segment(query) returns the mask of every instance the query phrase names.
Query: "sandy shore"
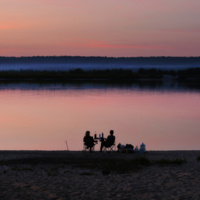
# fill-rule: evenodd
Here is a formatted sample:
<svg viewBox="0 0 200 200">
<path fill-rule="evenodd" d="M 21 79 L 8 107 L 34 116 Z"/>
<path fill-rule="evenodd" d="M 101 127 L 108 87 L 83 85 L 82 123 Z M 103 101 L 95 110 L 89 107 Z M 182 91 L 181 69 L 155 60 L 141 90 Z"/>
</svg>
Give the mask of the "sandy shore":
<svg viewBox="0 0 200 200">
<path fill-rule="evenodd" d="M 150 151 L 144 156 L 152 161 L 158 160 L 163 158 L 172 160 L 177 158 L 186 159 L 187 162 L 180 165 L 161 165 L 155 164 L 148 166 L 143 166 L 140 170 L 130 173 L 119 174 L 112 170 L 109 175 L 103 175 L 101 169 L 95 168 L 85 168 L 80 165 L 83 161 L 89 162 L 97 158 L 100 165 L 102 159 L 121 159 L 128 160 L 144 155 L 139 154 L 105 153 L 96 152 L 92 153 L 87 152 L 55 151 L 0 151 L 0 199 L 38 199 L 65 199 L 69 200 L 78 199 L 127 199 L 181 199 L 200 199 L 200 192 L 199 188 L 200 182 L 200 162 L 197 161 L 197 156 L 200 156 L 200 151 Z"/>
</svg>

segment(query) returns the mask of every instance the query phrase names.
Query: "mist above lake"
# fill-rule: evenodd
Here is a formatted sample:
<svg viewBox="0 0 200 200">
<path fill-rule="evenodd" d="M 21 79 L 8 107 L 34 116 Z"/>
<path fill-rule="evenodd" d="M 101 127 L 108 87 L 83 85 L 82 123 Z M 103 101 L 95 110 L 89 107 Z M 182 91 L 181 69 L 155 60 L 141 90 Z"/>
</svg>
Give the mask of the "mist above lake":
<svg viewBox="0 0 200 200">
<path fill-rule="evenodd" d="M 47 63 L 45 64 L 39 63 L 37 64 L 0 64 L 0 70 L 45 70 L 52 71 L 50 70 L 68 71 L 69 69 L 73 69 L 80 68 L 85 70 L 96 69 L 111 69 L 113 68 L 118 69 L 122 68 L 123 69 L 131 69 L 134 71 L 135 71 L 141 68 L 148 69 L 154 68 L 158 69 L 167 70 L 173 70 L 186 69 L 191 68 L 200 67 L 200 65 L 175 65 L 130 65 L 114 64 L 110 65 L 102 64 L 64 64 L 66 63 L 60 64 L 55 64 Z"/>
<path fill-rule="evenodd" d="M 35 70 L 57 70 L 66 71 L 70 69 L 81 68 L 85 70 L 96 69 L 113 69 L 111 68 L 120 69 L 118 68 L 137 70 L 141 68 L 149 69 L 152 68 L 167 70 L 175 69 L 174 70 L 191 68 L 200 67 L 200 57 L 135 57 L 127 58 L 121 57 L 122 58 L 107 57 L 78 57 L 74 56 L 48 57 L 44 57 L 38 56 L 40 57 L 0 57 L 0 70 L 30 70 L 28 69 Z"/>
</svg>

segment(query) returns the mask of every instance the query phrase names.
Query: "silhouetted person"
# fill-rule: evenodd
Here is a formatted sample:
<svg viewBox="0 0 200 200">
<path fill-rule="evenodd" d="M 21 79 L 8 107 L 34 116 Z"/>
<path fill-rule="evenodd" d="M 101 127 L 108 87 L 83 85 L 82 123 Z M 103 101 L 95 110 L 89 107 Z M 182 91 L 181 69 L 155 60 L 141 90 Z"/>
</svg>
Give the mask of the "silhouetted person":
<svg viewBox="0 0 200 200">
<path fill-rule="evenodd" d="M 89 147 L 90 149 L 90 153 L 92 148 L 95 144 L 96 143 L 98 142 L 92 138 L 94 137 L 90 136 L 90 131 L 86 131 L 84 138 L 83 137 L 84 145 L 86 145 L 88 149 Z"/>
<path fill-rule="evenodd" d="M 114 132 L 113 130 L 110 130 L 110 134 L 105 141 L 104 137 L 103 139 L 102 137 L 101 142 L 100 152 L 102 152 L 103 147 L 111 147 L 115 142 L 115 138 L 114 134 L 113 136 Z"/>
</svg>

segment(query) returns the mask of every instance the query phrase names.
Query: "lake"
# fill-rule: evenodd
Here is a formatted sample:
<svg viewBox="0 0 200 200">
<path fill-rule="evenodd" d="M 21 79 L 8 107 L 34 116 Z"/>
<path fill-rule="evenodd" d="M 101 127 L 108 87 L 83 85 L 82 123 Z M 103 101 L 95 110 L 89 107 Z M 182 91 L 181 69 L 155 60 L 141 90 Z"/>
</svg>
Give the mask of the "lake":
<svg viewBox="0 0 200 200">
<path fill-rule="evenodd" d="M 89 83 L 78 83 L 67 83 L 63 84 L 49 83 L 0 83 L 0 150 L 66 150 L 66 139 L 70 150 L 83 150 L 83 138 L 86 131 L 89 130 L 91 135 L 103 133 L 106 137 L 112 128 L 116 137 L 116 143 L 140 145 L 143 141 L 146 145 L 147 150 L 200 150 L 199 142 L 200 140 L 200 90 L 199 85 L 191 84 L 182 84 L 166 82 L 144 82 L 121 84 Z M 97 143 L 95 150 L 99 150 L 101 144 Z"/>
</svg>

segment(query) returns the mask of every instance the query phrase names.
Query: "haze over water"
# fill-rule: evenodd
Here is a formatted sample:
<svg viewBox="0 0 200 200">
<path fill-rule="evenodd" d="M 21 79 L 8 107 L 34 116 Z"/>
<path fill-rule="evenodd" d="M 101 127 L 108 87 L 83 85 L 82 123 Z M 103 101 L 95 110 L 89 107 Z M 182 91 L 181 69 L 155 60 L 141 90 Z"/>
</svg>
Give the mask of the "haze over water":
<svg viewBox="0 0 200 200">
<path fill-rule="evenodd" d="M 199 90 L 193 90 L 177 85 L 167 85 L 151 87 L 148 86 L 140 87 L 136 84 L 127 85 L 123 86 L 95 84 L 67 84 L 63 85 L 59 84 L 42 85 L 36 84 L 16 84 L 0 85 L 0 108 L 1 112 L 0 117 L 0 150 L 66 150 L 65 140 L 67 140 L 68 144 L 70 150 L 83 150 L 83 137 L 86 130 L 90 130 L 92 136 L 95 132 L 99 134 L 103 132 L 105 137 L 109 134 L 109 130 L 113 128 L 116 139 L 116 145 L 120 142 L 123 144 L 129 143 L 139 146 L 143 141 L 146 145 L 147 150 L 199 150 L 200 131 L 200 109 L 199 105 L 200 99 L 200 94 Z M 95 149 L 99 150 L 100 146 L 98 143 Z"/>
</svg>

